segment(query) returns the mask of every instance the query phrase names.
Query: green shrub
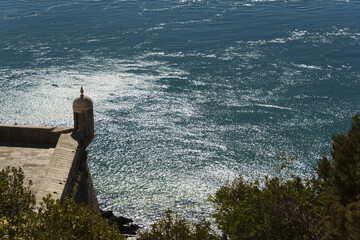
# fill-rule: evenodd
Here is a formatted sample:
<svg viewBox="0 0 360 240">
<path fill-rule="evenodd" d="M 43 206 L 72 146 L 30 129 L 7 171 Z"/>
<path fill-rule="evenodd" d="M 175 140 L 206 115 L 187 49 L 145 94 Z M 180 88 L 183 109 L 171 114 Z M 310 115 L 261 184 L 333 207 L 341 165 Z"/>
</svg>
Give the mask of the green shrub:
<svg viewBox="0 0 360 240">
<path fill-rule="evenodd" d="M 282 175 L 282 171 L 296 158 L 288 158 L 283 154 L 279 155 L 278 177 L 265 177 L 261 180 L 247 181 L 240 176 L 232 181 L 228 181 L 216 191 L 216 193 L 208 199 L 213 203 L 215 223 L 223 236 L 220 236 L 212 229 L 209 221 L 192 222 L 174 213 L 170 209 L 166 211 L 163 217 L 149 227 L 139 233 L 138 240 L 214 240 L 221 239 L 225 240 L 252 239 L 351 239 L 356 240 L 360 238 L 360 116 L 354 116 L 352 124 L 347 136 L 340 134 L 333 136 L 331 159 L 324 155 L 319 161 L 315 171 L 317 175 L 309 179 L 302 179 L 296 175 L 286 180 Z M 83 205 L 78 205 L 68 198 L 62 206 L 56 201 L 46 198 L 36 213 L 32 211 L 34 207 L 34 198 L 28 187 L 23 187 L 23 174 L 21 170 L 7 168 L 0 173 L 0 235 L 5 239 L 21 238 L 26 239 L 123 239 L 119 232 L 107 224 L 99 215 Z"/>
<path fill-rule="evenodd" d="M 21 168 L 10 167 L 6 167 L 0 171 L 0 217 L 5 217 L 9 219 L 14 219 L 21 220 L 21 217 L 34 209 L 35 205 L 35 199 L 34 195 L 30 191 L 31 182 L 28 183 L 27 186 L 24 186 L 24 174 Z"/>
<path fill-rule="evenodd" d="M 213 215 L 218 228 L 222 233 L 222 239 L 236 240 L 241 239 L 352 239 L 360 239 L 360 120 L 359 116 L 354 116 L 352 124 L 347 136 L 340 134 L 333 136 L 333 141 L 330 161 L 325 155 L 318 162 L 316 170 L 317 175 L 309 179 L 302 179 L 296 175 L 289 179 L 282 178 L 282 171 L 297 158 L 287 158 L 284 154 L 279 154 L 278 177 L 266 177 L 261 181 L 246 181 L 240 176 L 231 182 L 229 180 L 215 192 L 209 199 L 213 204 L 215 211 Z M 221 239 L 214 234 L 209 234 L 210 226 L 205 224 L 201 234 L 194 234 L 194 227 L 186 220 L 167 211 L 164 217 L 152 225 L 150 229 L 141 233 L 140 240 L 195 239 Z"/>
<path fill-rule="evenodd" d="M 344 136 L 343 134 L 338 134 L 333 136 L 333 140 L 331 153 L 332 159 L 330 160 L 325 156 L 318 163 L 317 172 L 320 179 L 330 185 L 338 197 L 341 204 L 345 205 L 359 200 L 360 192 L 360 116 L 354 116 L 352 126 L 348 132 L 348 136 Z"/>
<path fill-rule="evenodd" d="M 321 235 L 321 214 L 323 206 L 323 200 L 315 192 L 311 181 L 303 181 L 298 177 L 294 177 L 290 180 L 285 180 L 278 177 L 269 178 L 267 176 L 261 184 L 258 180 L 254 182 L 246 181 L 241 177 L 237 177 L 232 183 L 228 182 L 223 186 L 219 188 L 215 194 L 210 199 L 214 206 L 215 210 L 214 216 L 219 228 L 227 238 L 232 239 L 319 239 Z"/>
<path fill-rule="evenodd" d="M 18 228 L 28 221 L 31 217 L 33 213 L 35 206 L 35 199 L 34 195 L 30 192 L 31 181 L 24 187 L 24 174 L 21 168 L 10 167 L 6 167 L 0 171 L 0 239 L 4 239 L 13 238 L 17 233 L 19 229 Z"/>
<path fill-rule="evenodd" d="M 61 205 L 59 200 L 54 200 L 49 196 L 44 198 L 37 212 L 30 221 L 29 220 L 22 230 L 21 234 L 28 239 L 37 239 L 41 240 L 52 239 L 76 240 L 81 239 L 125 239 L 114 226 L 109 226 L 107 220 L 102 218 L 98 212 L 83 204 L 76 204 L 72 199 L 66 198 Z"/>
<path fill-rule="evenodd" d="M 167 210 L 164 214 L 162 218 L 150 226 L 151 227 L 147 230 L 140 231 L 138 240 L 214 240 L 219 239 L 219 236 L 211 229 L 210 222 L 203 220 L 196 222 L 192 222 L 174 213 L 170 210 Z"/>
<path fill-rule="evenodd" d="M 325 225 L 324 223 L 325 230 L 324 239 L 360 239 L 360 228 L 359 224 L 360 218 L 360 117 L 355 115 L 350 129 L 347 136 L 340 134 L 333 136 L 333 140 L 331 154 L 332 159 L 328 159 L 325 155 L 318 163 L 317 171 L 319 185 L 322 186 L 322 190 L 327 193 L 328 202 L 326 211 L 324 214 Z"/>
<path fill-rule="evenodd" d="M 35 198 L 30 189 L 31 182 L 24 188 L 24 175 L 21 169 L 7 167 L 0 172 L 0 239 L 22 239 L 26 240 L 34 239 L 38 240 L 59 239 L 69 240 L 74 239 L 125 239 L 114 226 L 109 226 L 107 220 L 103 219 L 98 212 L 82 204 L 76 204 L 72 199 L 66 198 L 62 204 L 57 200 L 53 200 L 50 195 L 43 200 L 35 212 Z"/>
</svg>

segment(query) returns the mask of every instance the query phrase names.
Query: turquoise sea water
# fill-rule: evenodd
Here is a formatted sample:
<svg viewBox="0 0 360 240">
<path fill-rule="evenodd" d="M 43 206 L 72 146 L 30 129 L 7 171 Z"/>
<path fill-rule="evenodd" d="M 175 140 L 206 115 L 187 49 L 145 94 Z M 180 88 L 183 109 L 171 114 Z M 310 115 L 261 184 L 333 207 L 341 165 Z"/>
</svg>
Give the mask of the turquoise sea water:
<svg viewBox="0 0 360 240">
<path fill-rule="evenodd" d="M 54 126 L 72 126 L 71 104 L 82 85 L 94 102 L 96 138 L 89 148 L 89 163 L 98 197 L 102 207 L 133 218 L 140 224 L 150 223 L 169 206 L 190 217 L 205 216 L 211 213 L 211 207 L 206 201 L 207 195 L 212 193 L 227 179 L 239 173 L 250 179 L 267 173 L 274 174 L 275 155 L 280 151 L 299 158 L 290 170 L 303 176 L 311 175 L 317 158 L 329 151 L 332 133 L 346 132 L 353 114 L 359 113 L 360 99 L 360 1 L 350 0 L 287 0 L 150 0 L 86 0 L 59 1 L 1 0 L 0 8 L 0 123 L 11 123 Z"/>
</svg>

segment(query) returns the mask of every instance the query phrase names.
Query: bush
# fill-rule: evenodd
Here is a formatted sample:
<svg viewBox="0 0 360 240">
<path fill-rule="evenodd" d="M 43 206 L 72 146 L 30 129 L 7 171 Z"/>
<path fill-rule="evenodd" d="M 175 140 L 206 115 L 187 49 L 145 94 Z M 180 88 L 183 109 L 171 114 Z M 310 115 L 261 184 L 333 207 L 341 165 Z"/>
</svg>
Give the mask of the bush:
<svg viewBox="0 0 360 240">
<path fill-rule="evenodd" d="M 56 239 L 64 239 L 69 240 L 74 239 L 125 239 L 114 226 L 109 226 L 107 220 L 103 219 L 98 212 L 82 204 L 76 204 L 71 198 L 66 198 L 62 204 L 57 200 L 53 200 L 50 195 L 43 199 L 36 211 L 34 211 L 35 207 L 35 198 L 29 189 L 31 182 L 25 187 L 23 186 L 24 175 L 21 169 L 8 167 L 0 172 L 0 239 L 35 239 L 39 240 Z"/>
<path fill-rule="evenodd" d="M 21 217 L 25 215 L 34 209 L 35 205 L 35 199 L 34 195 L 30 192 L 31 180 L 26 187 L 24 184 L 24 174 L 21 168 L 18 169 L 14 167 L 7 167 L 0 171 L 0 216 L 4 218 L 21 220 Z"/>
<path fill-rule="evenodd" d="M 203 220 L 196 222 L 192 222 L 176 214 L 170 210 L 167 210 L 162 218 L 150 226 L 151 227 L 147 230 L 140 231 L 138 240 L 201 240 L 214 240 L 219 239 L 219 236 L 211 229 L 210 222 Z"/>
<path fill-rule="evenodd" d="M 170 209 L 166 211 L 163 217 L 150 226 L 149 230 L 144 230 L 139 233 L 139 240 L 205 240 L 228 239 L 232 240 L 249 239 L 360 239 L 360 117 L 354 115 L 352 124 L 347 136 L 340 134 L 333 136 L 331 159 L 324 155 L 319 161 L 315 170 L 316 176 L 309 179 L 302 179 L 296 175 L 286 180 L 280 172 L 295 159 L 287 158 L 284 154 L 280 154 L 279 177 L 266 177 L 262 180 L 246 181 L 240 176 L 232 181 L 228 181 L 216 191 L 216 193 L 208 199 L 213 203 L 215 223 L 223 236 L 219 236 L 212 228 L 209 221 L 192 222 L 174 213 Z M 0 173 L 0 233 L 3 238 L 40 239 L 119 239 L 123 238 L 118 232 L 101 219 L 99 215 L 83 205 L 78 205 L 69 199 L 65 200 L 63 207 L 56 201 L 46 198 L 36 213 L 32 211 L 34 207 L 34 197 L 30 194 L 29 186 L 23 187 L 23 174 L 21 170 L 7 168 Z"/>
<path fill-rule="evenodd" d="M 41 240 L 52 239 L 64 239 L 68 240 L 87 239 L 125 239 L 114 226 L 109 226 L 107 220 L 102 218 L 100 214 L 84 204 L 76 204 L 72 199 L 66 198 L 61 205 L 59 200 L 54 200 L 49 196 L 43 199 L 43 201 L 38 209 L 38 213 L 34 215 L 32 219 L 24 226 L 22 233 L 26 239 L 37 239 Z"/>
<path fill-rule="evenodd" d="M 24 174 L 21 168 L 18 169 L 14 167 L 7 167 L 0 171 L 0 237 L 3 236 L 1 239 L 7 239 L 7 237 L 14 237 L 18 230 L 18 226 L 22 226 L 32 215 L 33 211 L 35 207 L 35 199 L 34 195 L 30 192 L 31 181 L 24 187 Z"/>
<path fill-rule="evenodd" d="M 333 136 L 333 140 L 330 160 L 325 156 L 319 161 L 316 170 L 318 177 L 318 181 L 321 186 L 323 191 L 327 193 L 328 201 L 326 212 L 324 213 L 325 229 L 324 239 L 360 239 L 360 228 L 359 224 L 360 216 L 360 117 L 355 115 L 350 129 L 347 136 L 340 134 Z"/>
<path fill-rule="evenodd" d="M 261 184 L 258 180 L 254 182 L 246 181 L 241 177 L 237 177 L 232 183 L 228 182 L 223 186 L 218 189 L 214 196 L 210 198 L 214 205 L 215 211 L 214 216 L 219 228 L 227 238 L 232 239 L 319 239 L 322 233 L 320 228 L 323 203 L 323 199 L 314 191 L 313 184 L 309 180 L 304 182 L 298 177 L 294 177 L 290 180 L 285 180 L 278 177 L 269 178 L 267 176 Z"/>
<path fill-rule="evenodd" d="M 229 180 L 215 192 L 209 199 L 213 204 L 215 211 L 213 215 L 218 228 L 222 233 L 222 239 L 335 239 L 360 239 L 360 117 L 355 115 L 347 137 L 342 134 L 334 135 L 331 153 L 332 159 L 328 159 L 325 155 L 318 162 L 316 170 L 317 175 L 309 179 L 302 179 L 296 175 L 287 180 L 281 176 L 281 171 L 296 158 L 288 158 L 283 154 L 279 155 L 278 177 L 266 177 L 261 181 L 246 181 L 240 176 L 231 182 Z M 207 221 L 202 230 L 203 238 L 200 234 L 196 235 L 196 230 L 188 221 L 167 211 L 164 217 L 158 221 L 148 230 L 140 234 L 140 240 L 152 239 L 157 240 L 173 239 L 220 239 L 218 235 L 208 233 L 212 229 Z"/>
</svg>

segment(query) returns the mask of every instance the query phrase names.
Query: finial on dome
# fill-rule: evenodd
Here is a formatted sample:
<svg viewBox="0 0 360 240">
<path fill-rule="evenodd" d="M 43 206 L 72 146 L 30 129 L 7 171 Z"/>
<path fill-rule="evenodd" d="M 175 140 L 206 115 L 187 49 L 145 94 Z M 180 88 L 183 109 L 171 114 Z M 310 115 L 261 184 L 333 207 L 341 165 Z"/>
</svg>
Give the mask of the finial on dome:
<svg viewBox="0 0 360 240">
<path fill-rule="evenodd" d="M 82 98 L 84 95 L 84 93 L 83 95 L 84 91 L 82 87 L 81 87 L 80 91 L 81 95 Z"/>
</svg>

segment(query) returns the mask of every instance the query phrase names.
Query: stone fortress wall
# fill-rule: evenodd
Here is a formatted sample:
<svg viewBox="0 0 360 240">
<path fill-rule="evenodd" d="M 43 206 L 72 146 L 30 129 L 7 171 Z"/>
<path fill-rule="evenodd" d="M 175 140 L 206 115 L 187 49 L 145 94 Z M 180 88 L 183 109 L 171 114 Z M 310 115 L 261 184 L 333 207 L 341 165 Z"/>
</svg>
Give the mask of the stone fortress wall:
<svg viewBox="0 0 360 240">
<path fill-rule="evenodd" d="M 51 194 L 53 198 L 63 200 L 66 195 L 73 194 L 75 201 L 79 203 L 83 202 L 95 209 L 99 211 L 98 201 L 93 186 L 90 173 L 87 162 L 87 152 L 86 148 L 94 137 L 92 109 L 92 101 L 87 97 L 83 95 L 83 91 L 81 88 L 81 96 L 75 99 L 73 105 L 75 122 L 74 127 L 43 127 L 0 124 L 0 169 L 9 166 L 22 167 L 26 177 L 26 180 L 30 180 L 34 183 L 31 189 L 34 193 L 38 203 L 47 195 Z"/>
</svg>

